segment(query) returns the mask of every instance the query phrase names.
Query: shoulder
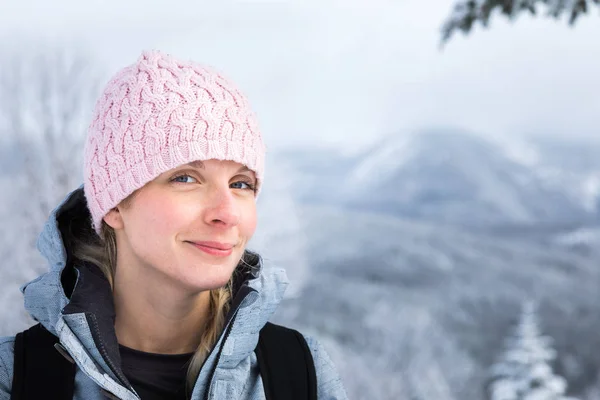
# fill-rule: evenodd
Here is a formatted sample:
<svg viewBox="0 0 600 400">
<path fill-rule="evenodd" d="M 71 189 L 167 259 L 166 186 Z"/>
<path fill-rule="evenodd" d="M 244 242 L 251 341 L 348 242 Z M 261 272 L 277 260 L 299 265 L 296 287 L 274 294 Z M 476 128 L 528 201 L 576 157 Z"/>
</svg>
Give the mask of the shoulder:
<svg viewBox="0 0 600 400">
<path fill-rule="evenodd" d="M 318 339 L 302 334 L 313 356 L 317 378 L 318 394 L 318 400 L 338 400 L 347 399 L 347 397 L 342 381 L 334 364 L 322 343 Z"/>
<path fill-rule="evenodd" d="M 10 399 L 10 394 L 12 385 L 13 373 L 14 345 L 15 341 L 15 337 L 0 337 L 0 400 L 6 400 Z"/>
</svg>

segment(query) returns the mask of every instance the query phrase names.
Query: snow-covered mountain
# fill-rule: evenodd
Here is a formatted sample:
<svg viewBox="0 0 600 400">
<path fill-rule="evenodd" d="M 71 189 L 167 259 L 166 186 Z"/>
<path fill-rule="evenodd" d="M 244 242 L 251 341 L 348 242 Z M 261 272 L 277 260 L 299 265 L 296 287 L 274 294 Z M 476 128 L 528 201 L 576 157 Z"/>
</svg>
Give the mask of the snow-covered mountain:
<svg viewBox="0 0 600 400">
<path fill-rule="evenodd" d="M 336 156 L 331 150 L 326 156 L 322 152 L 316 157 L 308 153 L 301 154 L 302 164 L 295 169 L 302 177 L 301 199 L 336 204 L 356 209 L 372 210 L 405 217 L 431 220 L 440 223 L 457 223 L 463 225 L 505 225 L 509 224 L 530 225 L 540 223 L 558 224 L 596 220 L 600 195 L 600 158 L 592 156 L 600 151 L 600 145 L 595 148 L 587 143 L 567 142 L 568 146 L 557 141 L 535 139 L 523 140 L 487 140 L 477 136 L 455 131 L 430 131 L 411 136 L 398 135 L 387 139 L 353 157 Z M 296 160 L 288 154 L 287 158 L 292 163 Z"/>
<path fill-rule="evenodd" d="M 278 311 L 279 320 L 313 332 L 325 341 L 354 398 L 485 398 L 486 370 L 492 365 L 518 315 L 521 300 L 536 299 L 542 306 L 540 314 L 545 333 L 553 337 L 559 357 L 556 366 L 568 381 L 573 395 L 594 399 L 600 365 L 593 354 L 598 344 L 598 281 L 599 238 L 597 181 L 600 176 L 600 148 L 592 143 L 535 139 L 488 140 L 459 132 L 438 132 L 392 137 L 354 156 L 339 155 L 334 151 L 296 151 L 279 155 L 279 161 L 285 164 L 297 199 L 297 219 L 302 223 L 310 270 L 302 294 Z"/>
</svg>

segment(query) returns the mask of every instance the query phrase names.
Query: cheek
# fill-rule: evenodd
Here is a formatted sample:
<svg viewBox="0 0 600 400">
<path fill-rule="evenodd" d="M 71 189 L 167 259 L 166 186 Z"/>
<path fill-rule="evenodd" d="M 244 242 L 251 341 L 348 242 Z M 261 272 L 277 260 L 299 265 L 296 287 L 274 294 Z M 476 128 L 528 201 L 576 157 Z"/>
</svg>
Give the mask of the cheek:
<svg viewBox="0 0 600 400">
<path fill-rule="evenodd" d="M 243 216 L 240 222 L 239 227 L 240 235 L 244 237 L 248 241 L 253 235 L 256 229 L 257 225 L 257 218 L 256 205 L 254 204 L 246 206 L 242 214 Z"/>
<path fill-rule="evenodd" d="M 136 227 L 135 231 L 139 239 L 146 240 L 146 247 L 150 242 L 157 246 L 164 246 L 165 242 L 165 237 L 175 233 L 187 222 L 189 222 L 189 212 L 183 204 L 175 203 L 172 199 L 162 196 L 148 196 L 136 204 L 135 223 Z"/>
</svg>

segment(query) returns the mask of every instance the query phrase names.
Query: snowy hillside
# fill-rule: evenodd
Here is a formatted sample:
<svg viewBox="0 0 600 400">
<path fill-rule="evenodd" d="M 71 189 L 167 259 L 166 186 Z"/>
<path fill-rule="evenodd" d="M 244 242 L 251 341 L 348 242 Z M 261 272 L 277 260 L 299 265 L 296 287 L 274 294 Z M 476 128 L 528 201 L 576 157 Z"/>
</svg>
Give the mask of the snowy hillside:
<svg viewBox="0 0 600 400">
<path fill-rule="evenodd" d="M 430 131 L 416 135 L 391 137 L 352 159 L 337 157 L 333 152 L 329 152 L 329 165 L 336 168 L 321 168 L 313 170 L 312 181 L 306 177 L 312 171 L 305 168 L 306 160 L 313 160 L 311 153 L 304 154 L 304 164 L 296 169 L 302 174 L 303 198 L 319 198 L 322 203 L 341 204 L 353 209 L 373 210 L 399 216 L 472 226 L 490 225 L 580 222 L 598 218 L 597 212 L 600 189 L 600 163 L 591 157 L 589 148 L 585 144 L 557 147 L 546 142 L 524 141 L 493 141 L 460 132 L 446 131 Z M 287 157 L 293 163 L 294 157 Z"/>
<path fill-rule="evenodd" d="M 278 313 L 279 318 L 327 338 L 331 348 L 341 350 L 334 353 L 352 393 L 358 398 L 405 399 L 408 393 L 419 393 L 418 398 L 478 399 L 483 397 L 486 377 L 484 371 L 494 360 L 519 312 L 520 301 L 532 298 L 540 301 L 542 323 L 546 333 L 554 337 L 560 365 L 571 363 L 572 371 L 567 377 L 573 390 L 582 391 L 594 384 L 595 374 L 600 368 L 594 349 L 600 346 L 598 318 L 579 318 L 599 314 L 598 292 L 600 271 L 597 267 L 598 254 L 582 255 L 560 246 L 550 248 L 543 243 L 483 235 L 430 223 L 404 220 L 372 213 L 348 213 L 334 207 L 302 207 L 301 214 L 307 234 L 311 269 L 311 279 L 299 301 L 289 302 Z M 445 395 L 435 392 L 445 387 L 450 388 Z"/>
<path fill-rule="evenodd" d="M 553 366 L 568 380 L 569 394 L 592 400 L 600 387 L 600 363 L 595 355 L 600 327 L 599 285 L 600 281 L 596 182 L 600 165 L 593 145 L 570 142 L 566 146 L 538 140 L 489 141 L 462 133 L 432 132 L 416 136 L 391 138 L 355 157 L 337 156 L 335 152 L 294 151 L 281 158 L 288 163 L 289 176 L 296 182 L 295 195 L 305 205 L 297 208 L 309 256 L 310 276 L 298 301 L 288 303 L 277 313 L 280 319 L 324 338 L 354 398 L 484 399 L 488 367 L 494 363 L 519 314 L 521 302 L 531 298 L 539 302 L 541 323 L 545 333 L 554 339 L 558 357 Z"/>
<path fill-rule="evenodd" d="M 525 140 L 510 139 L 496 142 L 509 158 L 518 163 L 531 168 L 534 174 L 548 186 L 560 188 L 588 212 L 594 213 L 598 211 L 600 196 L 600 150 L 600 142 L 593 140 L 586 141 L 573 139 L 562 139 L 538 137 Z"/>
</svg>

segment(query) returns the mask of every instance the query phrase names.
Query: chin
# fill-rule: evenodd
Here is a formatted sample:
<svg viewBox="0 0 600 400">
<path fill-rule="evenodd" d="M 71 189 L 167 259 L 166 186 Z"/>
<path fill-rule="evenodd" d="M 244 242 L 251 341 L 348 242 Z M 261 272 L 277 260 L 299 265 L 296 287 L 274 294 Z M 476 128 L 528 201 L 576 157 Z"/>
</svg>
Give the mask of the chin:
<svg viewBox="0 0 600 400">
<path fill-rule="evenodd" d="M 208 282 L 204 286 L 207 290 L 211 290 L 223 287 L 224 286 L 228 283 L 233 273 L 229 273 L 229 274 L 217 277 L 216 277 Z"/>
<path fill-rule="evenodd" d="M 211 265 L 195 271 L 193 275 L 186 274 L 178 279 L 181 282 L 187 287 L 197 291 L 213 290 L 224 286 L 227 284 L 231 277 L 235 268 L 228 265 Z"/>
</svg>

